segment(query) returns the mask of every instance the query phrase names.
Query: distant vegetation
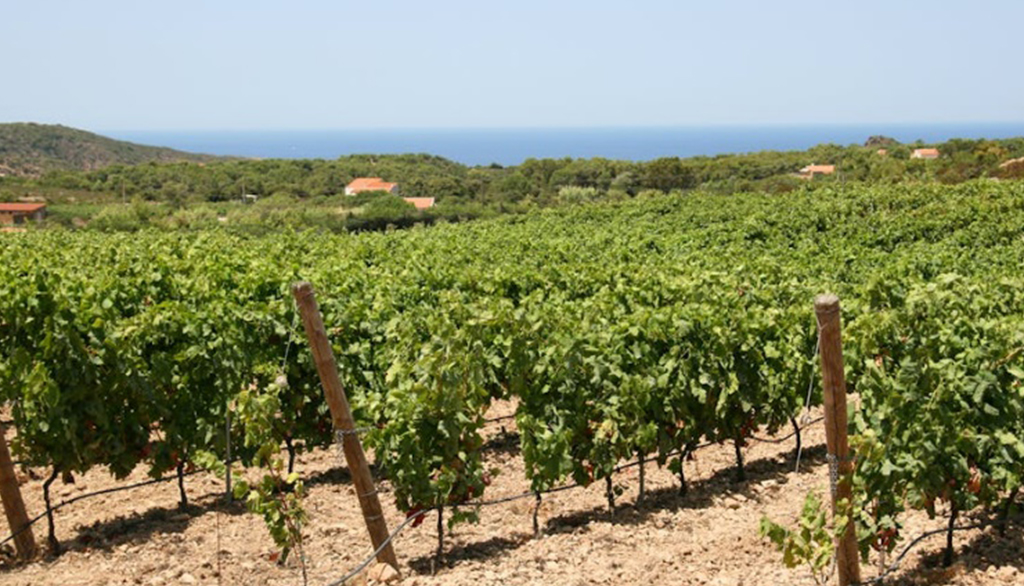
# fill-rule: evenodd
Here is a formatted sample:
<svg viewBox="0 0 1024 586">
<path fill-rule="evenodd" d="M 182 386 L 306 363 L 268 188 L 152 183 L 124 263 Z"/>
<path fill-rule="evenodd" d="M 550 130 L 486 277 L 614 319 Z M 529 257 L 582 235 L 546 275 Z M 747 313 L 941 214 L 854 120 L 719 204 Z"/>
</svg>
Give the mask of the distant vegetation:
<svg viewBox="0 0 1024 586">
<path fill-rule="evenodd" d="M 214 161 L 222 158 L 208 155 L 198 155 L 160 147 L 145 146 L 112 139 L 85 131 L 58 125 L 46 125 L 30 123 L 0 123 L 0 175 L 19 176 L 37 176 L 53 170 L 92 170 L 115 164 L 131 165 L 153 161 Z"/>
<path fill-rule="evenodd" d="M 766 152 L 685 158 L 666 157 L 644 162 L 603 159 L 528 159 L 516 166 L 468 166 L 427 154 L 387 155 L 351 155 L 332 160 L 231 160 L 210 158 L 119 142 L 66 128 L 23 124 L 0 126 L 3 132 L 20 136 L 20 140 L 0 142 L 0 172 L 14 164 L 8 153 L 12 148 L 52 158 L 49 170 L 37 177 L 0 177 L 0 200 L 41 199 L 51 203 L 52 223 L 122 230 L 152 225 L 177 228 L 224 225 L 262 231 L 284 227 L 314 227 L 337 231 L 375 229 L 520 212 L 537 207 L 630 199 L 657 193 L 698 189 L 715 194 L 746 192 L 783 193 L 845 183 L 884 185 L 908 182 L 953 184 L 984 177 L 1007 179 L 1024 177 L 1024 162 L 1006 165 L 1007 161 L 1024 156 L 1024 138 L 997 140 L 953 140 L 938 144 L 902 144 L 885 136 L 872 136 L 862 145 L 819 145 L 806 151 Z M 396 198 L 371 203 L 371 196 L 346 197 L 343 189 L 354 177 L 377 176 L 399 184 L 402 197 L 436 197 L 438 207 L 417 212 Z M 835 166 L 834 174 L 802 178 L 796 175 L 801 168 L 814 163 Z M 937 147 L 942 155 L 934 161 L 909 158 L 913 149 L 925 146 Z M 66 154 L 75 142 L 90 146 L 87 153 Z M 108 203 L 136 203 L 108 208 Z"/>
</svg>

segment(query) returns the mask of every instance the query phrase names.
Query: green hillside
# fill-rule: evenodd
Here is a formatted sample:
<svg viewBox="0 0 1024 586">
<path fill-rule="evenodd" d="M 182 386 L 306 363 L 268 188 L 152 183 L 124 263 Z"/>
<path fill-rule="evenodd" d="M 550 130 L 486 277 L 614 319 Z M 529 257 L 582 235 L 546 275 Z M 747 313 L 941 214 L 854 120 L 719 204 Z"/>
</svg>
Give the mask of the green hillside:
<svg viewBox="0 0 1024 586">
<path fill-rule="evenodd" d="M 93 170 L 115 164 L 136 164 L 154 161 L 205 161 L 216 160 L 221 157 L 188 153 L 167 148 L 147 146 L 116 140 L 85 131 L 58 125 L 50 125 L 31 123 L 0 123 L 0 175 L 21 176 L 37 176 L 51 170 Z"/>
</svg>

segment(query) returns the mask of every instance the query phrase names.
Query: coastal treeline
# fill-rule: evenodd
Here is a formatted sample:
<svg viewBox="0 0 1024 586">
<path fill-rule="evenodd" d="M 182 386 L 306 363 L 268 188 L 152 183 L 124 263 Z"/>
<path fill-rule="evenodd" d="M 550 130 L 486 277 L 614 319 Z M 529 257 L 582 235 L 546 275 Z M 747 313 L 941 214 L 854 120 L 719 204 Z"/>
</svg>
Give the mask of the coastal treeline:
<svg viewBox="0 0 1024 586">
<path fill-rule="evenodd" d="M 446 220 L 457 221 L 554 205 L 627 199 L 652 193 L 698 189 L 713 194 L 748 192 L 782 193 L 843 183 L 875 185 L 928 182 L 954 184 L 982 177 L 1005 179 L 1024 178 L 1024 138 L 996 140 L 953 140 L 929 146 L 939 152 L 937 159 L 914 158 L 913 152 L 926 144 L 902 144 L 884 137 L 873 137 L 863 145 L 820 145 L 804 151 L 775 151 L 690 158 L 666 157 L 640 162 L 596 158 L 527 159 L 517 166 L 466 166 L 438 156 L 424 154 L 344 156 L 333 160 L 315 159 L 221 160 L 205 162 L 150 162 L 132 165 L 118 164 L 90 171 L 54 170 L 37 177 L 0 177 L 0 201 L 37 197 L 52 203 L 55 223 L 77 224 L 110 229 L 131 229 L 157 222 L 170 227 L 205 227 L 219 222 L 248 228 L 324 227 L 336 230 L 377 229 Z M 419 211 L 397 198 L 345 197 L 345 186 L 356 177 L 380 177 L 399 184 L 401 196 L 435 198 L 437 207 Z M 812 164 L 830 166 L 830 173 L 800 174 L 800 170 Z M 112 202 L 142 204 L 107 209 Z"/>
<path fill-rule="evenodd" d="M 819 180 L 891 183 L 910 180 L 958 183 L 979 177 L 1021 175 L 1021 169 L 999 168 L 1002 163 L 1024 155 L 1024 138 L 1000 140 L 953 140 L 935 145 L 941 155 L 935 160 L 911 159 L 912 150 L 925 145 L 887 142 L 881 155 L 876 146 L 819 145 L 806 151 L 775 151 L 690 158 L 666 157 L 644 162 L 603 159 L 528 159 L 516 166 L 468 167 L 441 157 L 423 154 L 395 155 L 352 155 L 333 160 L 314 159 L 294 160 L 284 159 L 162 163 L 152 162 L 139 165 L 116 165 L 92 171 L 54 171 L 24 183 L 41 187 L 54 187 L 172 202 L 201 200 L 212 202 L 239 199 L 244 193 L 262 196 L 281 195 L 298 198 L 342 195 L 347 184 L 356 177 L 378 176 L 400 184 L 403 196 L 490 202 L 516 202 L 529 199 L 542 203 L 555 202 L 566 187 L 592 188 L 600 192 L 632 196 L 648 188 L 664 191 L 702 187 L 716 192 L 788 190 L 800 185 L 796 172 L 810 163 L 835 165 L 835 173 Z"/>
</svg>

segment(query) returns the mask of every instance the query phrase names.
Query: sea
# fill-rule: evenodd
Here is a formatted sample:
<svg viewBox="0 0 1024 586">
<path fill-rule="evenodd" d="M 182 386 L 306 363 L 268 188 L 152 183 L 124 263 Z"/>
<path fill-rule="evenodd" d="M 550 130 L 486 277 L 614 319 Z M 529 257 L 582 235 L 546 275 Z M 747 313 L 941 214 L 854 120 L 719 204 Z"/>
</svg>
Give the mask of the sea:
<svg viewBox="0 0 1024 586">
<path fill-rule="evenodd" d="M 258 158 L 298 158 L 331 159 L 350 154 L 380 154 L 429 153 L 471 166 L 516 165 L 528 158 L 602 158 L 642 161 L 669 156 L 686 157 L 777 150 L 803 150 L 822 143 L 845 145 L 862 144 L 871 135 L 890 136 L 902 142 L 923 141 L 927 143 L 941 142 L 953 138 L 1004 138 L 1024 136 L 1024 122 L 985 123 L 813 125 L 740 125 L 656 127 L 524 128 L 329 130 L 235 130 L 157 131 L 137 130 L 100 132 L 115 138 L 143 144 L 169 147 L 190 152 Z"/>
</svg>

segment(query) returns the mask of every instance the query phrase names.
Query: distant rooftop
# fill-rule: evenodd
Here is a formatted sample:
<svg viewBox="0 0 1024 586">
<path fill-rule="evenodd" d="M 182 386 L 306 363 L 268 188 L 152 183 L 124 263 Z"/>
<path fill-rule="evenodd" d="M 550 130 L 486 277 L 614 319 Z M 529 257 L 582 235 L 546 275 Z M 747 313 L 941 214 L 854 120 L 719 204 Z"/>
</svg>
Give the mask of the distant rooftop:
<svg viewBox="0 0 1024 586">
<path fill-rule="evenodd" d="M 0 212 L 13 212 L 32 213 L 46 208 L 46 203 L 0 203 Z"/>
<path fill-rule="evenodd" d="M 384 191 L 391 192 L 397 187 L 397 183 L 385 182 L 381 177 L 361 177 L 355 179 L 346 186 L 345 191 L 346 195 L 354 195 L 366 191 Z"/>
<path fill-rule="evenodd" d="M 412 204 L 419 210 L 423 210 L 435 206 L 435 198 L 431 197 L 405 197 L 404 200 L 405 201 Z"/>
</svg>

